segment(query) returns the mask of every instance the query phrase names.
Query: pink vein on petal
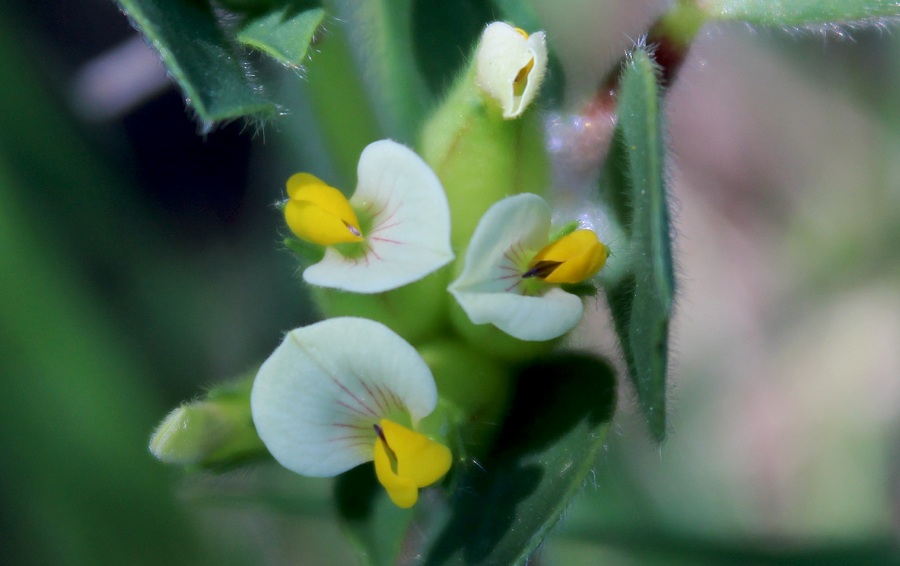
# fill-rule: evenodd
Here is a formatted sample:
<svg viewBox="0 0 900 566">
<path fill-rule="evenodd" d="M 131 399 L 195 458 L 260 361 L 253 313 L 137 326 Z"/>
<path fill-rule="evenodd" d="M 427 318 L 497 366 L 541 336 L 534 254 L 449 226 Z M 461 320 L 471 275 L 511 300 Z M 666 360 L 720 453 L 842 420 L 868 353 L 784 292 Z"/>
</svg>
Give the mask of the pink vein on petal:
<svg viewBox="0 0 900 566">
<path fill-rule="evenodd" d="M 358 425 L 343 423 L 332 423 L 331 427 L 334 426 L 340 428 L 344 428 L 357 429 L 367 431 L 371 428 L 368 426 Z"/>
<path fill-rule="evenodd" d="M 384 391 L 379 384 L 376 384 L 376 390 L 381 397 L 384 401 L 387 406 L 390 407 L 392 402 L 392 400 L 388 398 Z M 397 400 L 395 396 L 394 398 L 393 392 L 389 390 L 393 399 L 393 403 L 397 409 L 403 410 Z"/>
<path fill-rule="evenodd" d="M 367 418 L 371 416 L 356 407 L 351 406 L 347 404 L 341 400 L 337 400 L 337 404 L 351 411 L 354 415 L 358 415 Z"/>
<path fill-rule="evenodd" d="M 374 229 L 369 233 L 373 234 L 377 233 L 381 231 L 386 230 L 393 228 L 402 224 L 402 222 L 398 221 L 391 224 L 384 224 L 380 225 L 375 229 Z"/>
<path fill-rule="evenodd" d="M 359 381 L 369 395 L 375 402 L 378 407 L 379 411 L 381 411 L 382 415 L 387 412 L 384 406 L 383 408 L 381 402 L 379 399 L 373 392 L 369 387 L 367 383 L 361 379 Z"/>
<path fill-rule="evenodd" d="M 401 245 L 405 243 L 395 240 L 384 238 L 382 237 L 370 236 L 370 239 L 382 242 L 396 244 Z"/>
<path fill-rule="evenodd" d="M 328 438 L 327 442 L 341 441 L 348 440 L 367 440 L 373 437 L 369 435 L 346 435 L 348 436 L 343 436 Z"/>
<path fill-rule="evenodd" d="M 369 413 L 372 417 L 377 417 L 377 415 L 366 403 L 361 400 L 352 392 L 345 386 L 333 376 L 330 376 L 334 383 L 338 385 L 342 390 L 352 398 Z M 345 404 L 341 401 L 337 401 L 349 409 L 353 409 L 353 408 Z"/>
</svg>

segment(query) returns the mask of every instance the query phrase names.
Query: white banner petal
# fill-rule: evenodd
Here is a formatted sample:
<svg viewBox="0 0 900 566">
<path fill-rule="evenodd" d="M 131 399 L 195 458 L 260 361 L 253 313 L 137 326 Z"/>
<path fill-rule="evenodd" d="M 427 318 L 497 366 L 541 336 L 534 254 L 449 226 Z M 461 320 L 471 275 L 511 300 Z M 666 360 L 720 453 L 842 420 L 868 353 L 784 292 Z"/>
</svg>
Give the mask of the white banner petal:
<svg viewBox="0 0 900 566">
<path fill-rule="evenodd" d="M 261 367 L 254 382 L 251 398 L 251 411 L 258 434 L 275 459 L 288 469 L 307 476 L 324 477 L 333 476 L 372 459 L 375 434 L 373 425 L 389 415 L 408 415 L 413 425 L 433 411 L 437 402 L 437 389 L 429 369 L 413 347 L 384 325 L 367 319 L 345 317 L 330 319 L 291 331 Z"/>
<path fill-rule="evenodd" d="M 537 195 L 523 194 L 504 199 L 492 206 L 479 221 L 466 254 L 463 272 L 448 288 L 474 324 L 490 323 L 514 337 L 523 340 L 548 340 L 560 336 L 577 325 L 583 315 L 583 304 L 580 298 L 555 287 L 547 289 L 541 295 L 527 296 L 520 293 L 522 275 L 530 257 L 548 243 L 551 212 L 545 201 Z"/>
<path fill-rule="evenodd" d="M 389 139 L 371 143 L 362 153 L 358 166 L 358 186 L 350 201 L 356 210 L 374 217 L 371 229 L 365 235 L 368 253 L 358 258 L 346 258 L 333 248 L 327 249 L 324 260 L 304 270 L 304 279 L 311 284 L 361 293 L 377 293 L 400 287 L 413 282 L 449 263 L 454 257 L 450 242 L 450 211 L 442 185 L 430 167 L 410 149 Z"/>
</svg>

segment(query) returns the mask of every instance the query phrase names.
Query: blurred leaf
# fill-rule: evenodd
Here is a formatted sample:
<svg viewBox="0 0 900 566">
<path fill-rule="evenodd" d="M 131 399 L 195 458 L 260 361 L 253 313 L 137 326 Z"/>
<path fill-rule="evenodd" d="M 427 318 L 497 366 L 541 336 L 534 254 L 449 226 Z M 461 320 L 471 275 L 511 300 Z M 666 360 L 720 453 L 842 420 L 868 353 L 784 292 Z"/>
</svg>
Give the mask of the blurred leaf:
<svg viewBox="0 0 900 566">
<path fill-rule="evenodd" d="M 47 85 L 36 78 L 37 68 L 16 33 L 22 28 L 7 25 L 0 10 L 0 78 L 6 85 L 0 110 L 0 236 L 0 333 L 4 346 L 0 362 L 0 443 L 5 458 L 0 473 L 0 520 L 6 527 L 0 547 L 0 564 L 235 564 L 243 558 L 240 552 L 224 557 L 213 551 L 208 557 L 184 508 L 175 502 L 169 473 L 146 452 L 147 433 L 164 409 L 134 348 L 134 335 L 143 332 L 133 319 L 125 326 L 111 314 L 108 295 L 100 299 L 91 276 L 106 281 L 104 271 L 92 271 L 91 254 L 153 262 L 159 237 L 149 238 L 148 222 L 135 213 L 118 180 L 90 150 L 91 144 L 77 132 L 69 115 L 62 111 Z M 139 234 L 141 253 L 135 253 L 135 238 L 124 237 L 123 226 Z"/>
<path fill-rule="evenodd" d="M 642 48 L 636 50 L 626 64 L 621 79 L 617 130 L 601 181 L 601 193 L 610 204 L 617 221 L 629 236 L 628 250 L 617 257 L 627 266 L 617 278 L 603 280 L 618 335 L 641 408 L 656 439 L 661 441 L 666 435 L 666 386 L 668 327 L 671 314 L 674 287 L 665 181 L 665 148 L 656 65 L 647 51 Z"/>
<path fill-rule="evenodd" d="M 413 144 L 427 105 L 428 92 L 423 79 L 418 72 L 413 54 L 411 18 L 412 0 L 370 0 L 363 2 L 356 0 L 328 0 L 325 4 L 328 13 L 336 16 L 346 27 L 356 65 L 357 72 L 364 85 L 383 132 L 386 136 L 407 144 Z"/>
<path fill-rule="evenodd" d="M 797 26 L 836 23 L 876 23 L 882 18 L 900 16 L 900 5 L 894 0 L 717 0 L 704 3 L 704 8 L 712 18 L 726 20 L 736 20 L 765 25 L 784 26 Z"/>
<path fill-rule="evenodd" d="M 299 10 L 290 3 L 285 6 L 267 13 L 252 17 L 243 24 L 236 37 L 239 42 L 259 50 L 286 66 L 293 68 L 300 68 L 306 57 L 308 49 L 315 33 L 322 23 L 326 12 L 320 8 Z"/>
<path fill-rule="evenodd" d="M 451 503 L 449 520 L 427 553 L 426 564 L 515 564 L 525 562 L 560 517 L 582 485 L 604 443 L 607 428 L 615 407 L 616 387 L 613 371 L 605 362 L 585 355 L 567 354 L 543 360 L 527 368 L 520 374 L 511 412 L 505 420 L 493 453 L 479 465 L 470 465 L 462 471 Z"/>
<path fill-rule="evenodd" d="M 375 566 L 389 566 L 397 563 L 404 537 L 414 514 L 413 509 L 401 509 L 391 502 L 385 490 L 378 484 L 372 464 L 364 464 L 349 471 L 338 477 L 335 484 L 335 494 L 339 516 L 342 526 L 355 546 L 364 564 Z"/>
<path fill-rule="evenodd" d="M 78 276 L 78 270 L 45 240 L 17 196 L 17 192 L 42 190 L 25 179 L 17 177 L 0 153 L 0 251 L 5 265 L 0 270 L 0 327 L 5 353 L 0 362 L 0 400 L 0 444 L 6 461 L 0 475 L 2 513 L 16 516 L 15 532 L 4 534 L 4 553 L 19 553 L 6 564 L 197 564 L 196 541 L 184 514 L 176 507 L 164 475 L 146 453 L 146 430 L 151 424 L 156 406 L 151 391 L 139 384 L 140 371 L 127 352 L 120 329 L 114 329 Z"/>
<path fill-rule="evenodd" d="M 263 119 L 275 114 L 275 106 L 264 97 L 259 86 L 245 72 L 243 56 L 229 41 L 207 2 L 198 0 L 118 0 L 122 8 L 158 52 L 169 73 L 183 91 L 189 105 L 195 110 L 205 129 L 210 129 L 215 122 L 246 116 Z"/>
<path fill-rule="evenodd" d="M 27 183 L 8 174 L 7 164 L 0 154 L 0 246 L 4 264 L 0 274 L 0 332 L 6 353 L 1 363 L 0 404 L 4 421 L 0 429 L 0 446 L 5 456 L 0 493 L 4 512 L 27 520 L 16 522 L 15 532 L 4 534 L 7 552 L 20 552 L 9 564 L 195 564 L 199 557 L 189 549 L 191 532 L 184 515 L 176 508 L 167 483 L 146 452 L 146 427 L 151 426 L 151 392 L 138 384 L 135 363 L 125 352 L 120 336 L 97 311 L 81 280 L 34 232 L 33 224 L 15 198 L 16 187 Z"/>
<path fill-rule="evenodd" d="M 624 551 L 637 563 L 719 564 L 783 566 L 893 565 L 900 564 L 900 553 L 894 540 L 888 537 L 863 539 L 855 541 L 814 540 L 803 542 L 781 540 L 777 537 L 718 538 L 675 534 L 655 528 L 643 529 L 600 528 L 586 526 L 567 530 L 560 536 L 594 546 L 597 550 L 614 548 Z"/>
<path fill-rule="evenodd" d="M 303 517 L 332 517 L 334 513 L 332 497 L 332 482 L 326 479 L 301 476 L 284 468 L 271 459 L 269 463 L 249 466 L 226 472 L 198 472 L 184 475 L 180 494 L 187 502 L 205 507 L 244 509 L 249 508 L 263 508 L 274 514 Z"/>
<path fill-rule="evenodd" d="M 317 53 L 306 66 L 306 79 L 300 83 L 301 92 L 307 97 L 314 112 L 301 123 L 290 122 L 296 129 L 293 137 L 303 139 L 302 147 L 308 151 L 320 150 L 323 146 L 327 151 L 320 157 L 330 157 L 332 161 L 331 173 L 337 176 L 322 177 L 329 183 L 351 194 L 356 182 L 357 163 L 363 149 L 370 143 L 386 136 L 377 121 L 377 115 L 367 91 L 367 85 L 362 74 L 358 71 L 349 42 L 346 22 L 332 19 L 327 25 L 327 31 L 316 44 Z"/>
<path fill-rule="evenodd" d="M 455 2 L 434 2 L 430 0 L 412 0 L 413 44 L 419 68 L 427 82 L 432 95 L 440 97 L 444 95 L 470 58 L 473 50 L 485 26 L 494 20 L 489 0 L 462 0 Z"/>
</svg>

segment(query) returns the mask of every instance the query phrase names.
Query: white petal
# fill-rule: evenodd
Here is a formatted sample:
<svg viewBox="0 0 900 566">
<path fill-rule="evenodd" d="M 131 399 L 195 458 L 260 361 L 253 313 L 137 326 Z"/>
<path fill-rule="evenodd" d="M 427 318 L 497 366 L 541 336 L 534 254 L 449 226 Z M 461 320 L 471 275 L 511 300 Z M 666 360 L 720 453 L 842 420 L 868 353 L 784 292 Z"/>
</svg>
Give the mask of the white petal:
<svg viewBox="0 0 900 566">
<path fill-rule="evenodd" d="M 514 118 L 522 114 L 527 107 L 537 95 L 547 69 L 547 52 L 544 32 L 536 32 L 526 39 L 514 27 L 502 22 L 495 22 L 485 27 L 476 55 L 476 82 L 479 87 L 500 103 L 504 118 Z M 533 66 L 529 74 L 525 89 L 520 96 L 516 96 L 514 89 L 514 82 L 520 71 L 533 60 Z"/>
<path fill-rule="evenodd" d="M 263 363 L 255 379 L 251 395 L 251 411 L 258 434 L 274 458 L 285 467 L 303 475 L 321 477 L 333 476 L 372 459 L 375 434 L 373 425 L 388 414 L 409 413 L 413 425 L 433 411 L 437 402 L 437 390 L 429 369 L 413 347 L 384 325 L 367 319 L 345 317 L 330 319 L 291 331 L 270 357 Z"/>
<path fill-rule="evenodd" d="M 505 198 L 492 206 L 479 221 L 466 254 L 463 272 L 448 288 L 474 324 L 491 323 L 512 336 L 524 340 L 547 340 L 560 336 L 574 327 L 582 318 L 583 306 L 580 298 L 554 287 L 541 296 L 522 296 L 515 291 L 523 273 L 518 267 L 523 257 L 536 252 L 547 243 L 550 229 L 550 209 L 541 197 L 529 193 Z"/>
<path fill-rule="evenodd" d="M 400 287 L 417 280 L 447 264 L 454 258 L 450 242 L 450 211 L 442 185 L 430 167 L 409 148 L 388 139 L 371 143 L 362 153 L 358 166 L 358 186 L 350 201 L 356 210 L 367 210 L 375 216 L 373 227 L 365 236 L 369 250 L 364 257 L 348 259 L 332 248 L 327 249 L 324 260 L 304 270 L 304 279 L 311 284 L 361 293 L 377 293 Z"/>
<path fill-rule="evenodd" d="M 529 341 L 541 341 L 548 340 L 561 336 L 576 326 L 583 316 L 583 304 L 581 298 L 554 287 L 540 297 L 519 295 L 512 293 L 482 293 L 467 291 L 459 291 L 453 293 L 474 324 L 492 323 L 501 330 L 518 339 Z"/>
</svg>

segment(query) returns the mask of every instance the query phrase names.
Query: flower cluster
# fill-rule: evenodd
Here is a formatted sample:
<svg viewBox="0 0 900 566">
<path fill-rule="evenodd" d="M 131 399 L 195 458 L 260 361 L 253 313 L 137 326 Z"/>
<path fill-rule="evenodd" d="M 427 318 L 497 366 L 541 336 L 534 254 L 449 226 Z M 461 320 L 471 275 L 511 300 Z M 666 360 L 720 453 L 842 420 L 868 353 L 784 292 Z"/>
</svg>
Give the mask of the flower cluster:
<svg viewBox="0 0 900 566">
<path fill-rule="evenodd" d="M 459 185 L 495 166 L 489 162 L 482 171 L 471 170 L 459 181 L 445 158 L 430 158 L 428 163 L 407 146 L 383 139 L 367 146 L 359 159 L 357 189 L 349 196 L 308 173 L 298 173 L 288 179 L 284 218 L 295 237 L 322 250 L 321 260 L 306 267 L 302 278 L 310 285 L 375 296 L 445 273 L 451 283 L 441 288 L 443 302 L 451 295 L 467 317 L 466 324 L 489 325 L 520 341 L 541 342 L 558 338 L 576 326 L 583 316 L 583 298 L 568 291 L 566 286 L 590 281 L 605 264 L 609 251 L 593 230 L 575 225 L 553 233 L 550 207 L 543 197 L 501 187 L 481 210 L 470 239 L 457 245 L 464 254 L 455 262 L 452 218 L 473 214 L 463 205 L 454 205 Z M 436 412 L 440 392 L 431 369 L 414 346 L 383 323 L 356 316 L 332 318 L 290 332 L 259 370 L 252 389 L 251 410 L 258 435 L 274 458 L 288 469 L 307 476 L 334 476 L 367 461 L 374 461 L 376 476 L 394 503 L 403 508 L 416 504 L 419 489 L 436 483 L 451 469 L 452 459 L 447 420 Z M 504 123 L 521 119 L 537 95 L 548 62 L 544 33 L 529 34 L 503 23 L 493 23 L 484 32 L 469 79 L 485 112 L 473 115 L 468 126 L 450 134 L 465 137 L 471 131 L 503 130 Z M 468 164 L 466 156 L 456 155 L 457 163 Z M 518 151 L 518 142 L 510 142 L 510 151 Z M 468 82 L 460 92 L 473 93 Z M 460 328 L 447 334 L 465 336 Z M 505 144 L 487 137 L 487 144 Z M 472 120 L 487 120 L 473 128 Z"/>
</svg>

